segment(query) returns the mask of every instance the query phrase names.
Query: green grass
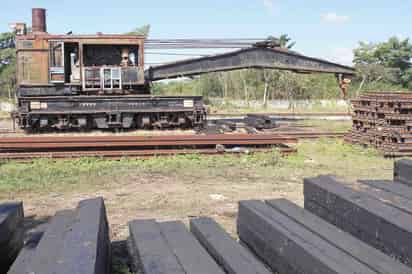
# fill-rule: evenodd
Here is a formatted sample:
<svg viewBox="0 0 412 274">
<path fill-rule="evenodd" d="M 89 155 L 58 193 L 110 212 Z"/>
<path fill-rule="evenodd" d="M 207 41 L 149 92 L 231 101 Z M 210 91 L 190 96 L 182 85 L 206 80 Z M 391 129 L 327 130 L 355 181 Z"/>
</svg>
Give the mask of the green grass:
<svg viewBox="0 0 412 274">
<path fill-rule="evenodd" d="M 377 151 L 345 144 L 339 140 L 326 139 L 315 141 L 306 141 L 297 145 L 298 153 L 289 157 L 283 158 L 276 152 L 236 156 L 230 155 L 214 157 L 199 155 L 191 155 L 142 159 L 125 159 L 118 161 L 111 161 L 94 158 L 86 158 L 75 160 L 36 160 L 32 163 L 0 162 L 0 198 L 5 197 L 11 193 L 25 192 L 76 191 L 83 189 L 97 189 L 128 179 L 132 176 L 158 175 L 167 176 L 171 175 L 182 180 L 189 180 L 194 182 L 198 179 L 205 179 L 222 178 L 235 181 L 248 179 L 253 180 L 288 180 L 299 181 L 305 177 L 320 174 L 331 173 L 353 179 L 374 177 L 385 178 L 391 178 L 393 161 L 382 157 Z"/>
</svg>

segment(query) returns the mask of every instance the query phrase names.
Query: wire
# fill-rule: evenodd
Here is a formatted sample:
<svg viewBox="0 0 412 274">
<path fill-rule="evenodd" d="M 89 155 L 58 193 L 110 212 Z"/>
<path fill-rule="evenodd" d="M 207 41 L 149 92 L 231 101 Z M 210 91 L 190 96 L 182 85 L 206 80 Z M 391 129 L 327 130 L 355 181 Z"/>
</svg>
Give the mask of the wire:
<svg viewBox="0 0 412 274">
<path fill-rule="evenodd" d="M 196 48 L 222 48 L 220 49 L 229 48 L 245 48 L 250 47 L 260 41 L 264 41 L 266 39 L 246 38 L 233 38 L 229 39 L 149 39 L 145 41 L 145 48 L 152 49 L 176 49 L 183 48 L 181 49 Z"/>
<path fill-rule="evenodd" d="M 163 52 L 150 52 L 146 51 L 145 54 L 152 55 L 158 55 L 175 56 L 193 56 L 204 57 L 211 56 L 206 54 L 201 54 L 185 53 L 181 53 Z"/>
</svg>

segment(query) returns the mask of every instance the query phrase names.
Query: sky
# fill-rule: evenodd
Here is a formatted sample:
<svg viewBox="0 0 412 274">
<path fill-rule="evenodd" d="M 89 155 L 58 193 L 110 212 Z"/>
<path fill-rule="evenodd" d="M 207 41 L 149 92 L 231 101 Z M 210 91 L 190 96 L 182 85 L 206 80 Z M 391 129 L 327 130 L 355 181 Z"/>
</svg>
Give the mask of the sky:
<svg viewBox="0 0 412 274">
<path fill-rule="evenodd" d="M 377 42 L 383 41 L 392 36 L 403 38 L 412 37 L 412 1 L 406 0 L 348 0 L 344 1 L 330 0 L 291 1 L 283 0 L 213 0 L 206 1 L 182 0 L 167 1 L 155 0 L 136 0 L 108 1 L 102 0 L 52 0 L 2 0 L 0 12 L 0 32 L 9 31 L 8 23 L 21 22 L 31 23 L 31 7 L 47 8 L 47 24 L 49 33 L 59 34 L 71 31 L 78 34 L 92 34 L 97 32 L 110 33 L 123 33 L 145 24 L 151 24 L 150 39 L 173 38 L 264 38 L 270 35 L 288 34 L 296 43 L 294 50 L 307 55 L 350 65 L 353 57 L 352 51 L 360 41 Z M 181 57 L 163 57 L 147 55 L 147 62 L 164 62 L 166 58 L 183 58 Z"/>
</svg>

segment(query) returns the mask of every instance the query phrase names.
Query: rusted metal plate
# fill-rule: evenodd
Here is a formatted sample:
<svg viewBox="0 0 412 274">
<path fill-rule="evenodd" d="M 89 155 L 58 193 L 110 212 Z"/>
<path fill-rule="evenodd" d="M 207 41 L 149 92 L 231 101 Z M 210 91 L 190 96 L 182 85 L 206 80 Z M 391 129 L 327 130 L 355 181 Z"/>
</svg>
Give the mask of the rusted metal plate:
<svg viewBox="0 0 412 274">
<path fill-rule="evenodd" d="M 17 55 L 18 75 L 17 73 L 18 85 L 28 85 L 41 84 L 48 85 L 48 51 L 43 51 L 31 50 L 29 51 L 19 51 Z"/>
</svg>

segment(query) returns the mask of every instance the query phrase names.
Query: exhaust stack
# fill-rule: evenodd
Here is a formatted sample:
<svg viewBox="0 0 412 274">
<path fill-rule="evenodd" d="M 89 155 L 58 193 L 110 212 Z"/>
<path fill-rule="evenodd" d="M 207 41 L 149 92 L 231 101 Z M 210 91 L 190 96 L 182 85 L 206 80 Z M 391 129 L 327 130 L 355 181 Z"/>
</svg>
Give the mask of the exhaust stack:
<svg viewBox="0 0 412 274">
<path fill-rule="evenodd" d="M 35 33 L 45 33 L 47 32 L 46 17 L 46 9 L 40 8 L 33 8 L 32 11 L 32 32 Z"/>
</svg>

